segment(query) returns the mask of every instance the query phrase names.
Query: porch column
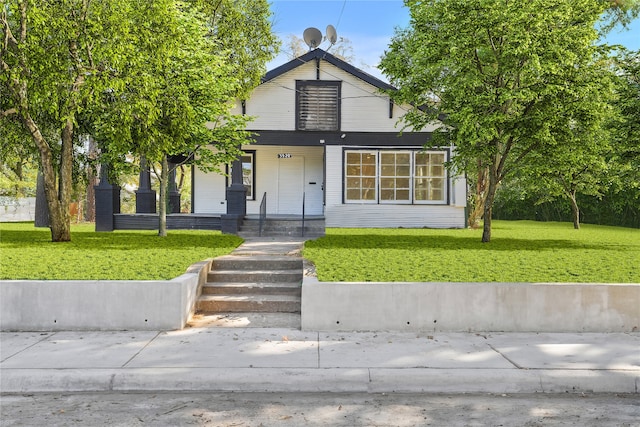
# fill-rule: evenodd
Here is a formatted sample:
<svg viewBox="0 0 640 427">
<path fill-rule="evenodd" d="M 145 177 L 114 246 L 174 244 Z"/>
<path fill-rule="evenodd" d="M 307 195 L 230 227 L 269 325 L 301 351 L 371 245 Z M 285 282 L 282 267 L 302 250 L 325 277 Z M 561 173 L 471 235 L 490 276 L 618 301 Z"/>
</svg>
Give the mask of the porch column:
<svg viewBox="0 0 640 427">
<path fill-rule="evenodd" d="M 136 213 L 156 213 L 156 191 L 151 189 L 150 176 L 150 169 L 145 156 L 141 156 L 140 161 L 139 188 L 135 191 L 136 197 Z"/>
<path fill-rule="evenodd" d="M 231 183 L 226 192 L 227 200 L 227 214 L 222 216 L 222 233 L 238 234 L 240 223 L 246 214 L 246 189 L 243 183 L 243 179 L 242 162 L 241 157 L 237 157 L 232 164 Z"/>
<path fill-rule="evenodd" d="M 180 213 L 180 194 L 177 188 L 176 181 L 176 164 L 172 163 L 169 163 L 169 179 L 168 186 L 169 206 L 168 213 Z"/>
<path fill-rule="evenodd" d="M 95 186 L 95 204 L 96 214 L 95 231 L 113 231 L 115 227 L 115 223 L 114 214 L 120 213 L 120 187 L 109 183 L 108 174 L 108 164 L 102 163 L 100 170 L 100 180 L 99 185 Z"/>
</svg>

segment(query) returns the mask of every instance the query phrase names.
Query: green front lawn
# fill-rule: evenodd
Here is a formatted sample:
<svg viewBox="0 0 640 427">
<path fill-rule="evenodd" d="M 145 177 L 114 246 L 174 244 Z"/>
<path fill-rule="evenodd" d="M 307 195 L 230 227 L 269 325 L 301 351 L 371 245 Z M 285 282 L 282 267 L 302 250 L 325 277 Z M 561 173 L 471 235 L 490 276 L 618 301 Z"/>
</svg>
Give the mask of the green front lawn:
<svg viewBox="0 0 640 427">
<path fill-rule="evenodd" d="M 319 281 L 341 281 L 508 282 L 640 283 L 640 229 L 585 225 L 575 231 L 570 223 L 544 223 L 528 221 L 493 221 L 492 243 L 484 244 L 480 242 L 482 230 L 397 229 L 327 229 L 327 236 L 305 244 L 304 256 L 315 263 Z"/>
<path fill-rule="evenodd" d="M 93 279 L 116 280 L 162 280 L 171 279 L 183 274 L 190 265 L 197 262 L 229 253 L 242 242 L 240 238 L 214 231 L 169 230 L 167 238 L 157 237 L 157 231 L 120 231 L 95 233 L 93 224 L 72 225 L 72 242 L 62 243 L 51 243 L 49 228 L 35 228 L 32 223 L 0 223 L 0 279 L 71 279 L 86 280 Z"/>
</svg>

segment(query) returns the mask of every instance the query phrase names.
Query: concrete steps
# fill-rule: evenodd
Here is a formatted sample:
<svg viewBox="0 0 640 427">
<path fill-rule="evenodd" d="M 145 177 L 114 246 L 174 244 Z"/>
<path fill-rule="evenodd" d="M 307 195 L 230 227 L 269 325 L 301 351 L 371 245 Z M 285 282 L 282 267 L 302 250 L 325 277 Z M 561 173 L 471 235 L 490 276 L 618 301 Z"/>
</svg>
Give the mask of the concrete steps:
<svg viewBox="0 0 640 427">
<path fill-rule="evenodd" d="M 301 293 L 301 286 L 303 274 L 303 265 L 302 258 L 298 257 L 281 255 L 244 255 L 233 254 L 216 258 L 207 277 L 207 283 L 203 286 L 202 293 L 196 304 L 196 313 L 201 316 L 224 313 L 300 313 Z"/>
<path fill-rule="evenodd" d="M 281 219 L 267 218 L 263 226 L 262 236 L 302 236 L 303 232 L 301 219 Z M 304 237 L 319 237 L 325 235 L 325 219 L 310 218 L 305 220 L 304 233 Z M 259 232 L 259 219 L 251 218 L 245 218 L 241 226 L 238 234 L 242 237 L 253 236 L 258 236 Z"/>
</svg>

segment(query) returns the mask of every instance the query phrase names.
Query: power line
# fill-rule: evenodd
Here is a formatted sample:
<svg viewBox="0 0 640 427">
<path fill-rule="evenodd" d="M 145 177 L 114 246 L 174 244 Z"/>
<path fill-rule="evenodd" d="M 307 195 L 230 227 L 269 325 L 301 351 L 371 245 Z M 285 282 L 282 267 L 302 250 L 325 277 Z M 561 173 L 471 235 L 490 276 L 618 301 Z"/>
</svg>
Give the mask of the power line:
<svg viewBox="0 0 640 427">
<path fill-rule="evenodd" d="M 338 29 L 347 3 L 347 0 L 344 0 L 340 14 L 336 24 L 336 30 Z"/>
<path fill-rule="evenodd" d="M 322 72 L 355 88 L 368 94 L 368 96 L 340 97 L 343 99 L 366 98 L 372 97 L 376 97 L 382 99 L 386 101 L 389 98 L 386 96 L 371 92 L 369 92 L 361 87 L 354 84 L 348 81 L 343 80 L 339 77 L 323 69 Z M 272 79 L 264 83 L 271 83 L 286 89 L 289 90 L 301 93 L 302 92 L 294 88 L 290 88 L 274 82 Z M 398 108 L 408 114 L 409 110 L 400 105 L 395 104 Z M 300 58 L 302 57 L 297 57 L 294 59 L 299 61 L 303 64 L 307 64 L 311 61 L 305 61 Z M 293 54 L 293 52 L 286 50 L 284 51 Z"/>
</svg>

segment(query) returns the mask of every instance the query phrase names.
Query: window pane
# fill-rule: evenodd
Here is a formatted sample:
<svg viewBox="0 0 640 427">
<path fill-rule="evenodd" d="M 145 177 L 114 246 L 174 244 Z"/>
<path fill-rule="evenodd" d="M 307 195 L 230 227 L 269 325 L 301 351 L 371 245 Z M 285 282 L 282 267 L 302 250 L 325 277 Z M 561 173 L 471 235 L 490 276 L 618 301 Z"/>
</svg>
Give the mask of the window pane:
<svg viewBox="0 0 640 427">
<path fill-rule="evenodd" d="M 362 156 L 362 164 L 373 165 L 377 164 L 376 163 L 376 157 L 374 154 L 368 153 L 364 153 Z"/>
<path fill-rule="evenodd" d="M 396 175 L 399 176 L 410 176 L 410 166 L 408 165 L 404 166 L 398 166 L 396 170 Z"/>
<path fill-rule="evenodd" d="M 254 158 L 253 154 L 245 154 L 241 156 L 241 160 L 243 176 L 243 184 L 246 189 L 246 198 L 250 200 L 254 199 Z"/>
<path fill-rule="evenodd" d="M 347 188 L 360 188 L 361 186 L 361 178 L 348 177 L 347 180 L 346 185 L 347 183 Z"/>
<path fill-rule="evenodd" d="M 363 178 L 362 181 L 362 187 L 364 188 L 375 189 L 375 178 Z"/>
<path fill-rule="evenodd" d="M 356 153 L 350 152 L 346 154 L 347 157 L 346 162 L 347 160 L 347 164 L 354 164 L 358 163 L 359 164 L 361 159 L 361 155 L 360 153 Z"/>
<path fill-rule="evenodd" d="M 394 190 L 384 190 L 384 189 L 380 191 L 380 196 L 381 200 L 383 200 L 390 201 L 395 200 L 395 194 Z"/>
<path fill-rule="evenodd" d="M 408 189 L 406 190 L 398 190 L 396 193 L 396 200 L 408 201 L 409 199 L 410 193 Z"/>
<path fill-rule="evenodd" d="M 376 176 L 376 168 L 375 164 L 371 165 L 363 165 L 362 170 L 362 176 L 372 176 L 372 177 Z"/>
<path fill-rule="evenodd" d="M 442 165 L 433 165 L 431 168 L 431 176 L 437 176 L 439 177 L 444 176 L 444 166 Z"/>
<path fill-rule="evenodd" d="M 346 196 L 347 200 L 359 200 L 361 199 L 360 194 L 360 189 L 348 189 L 347 192 Z"/>
<path fill-rule="evenodd" d="M 384 178 L 380 180 L 380 187 L 383 189 L 391 189 L 395 188 L 395 180 L 392 178 Z"/>
<path fill-rule="evenodd" d="M 393 165 L 382 165 L 381 168 L 381 176 L 394 176 L 395 174 L 395 166 Z"/>
<path fill-rule="evenodd" d="M 409 165 L 410 163 L 410 154 L 408 153 L 398 153 L 396 156 L 396 163 L 400 164 L 404 164 Z"/>
<path fill-rule="evenodd" d="M 396 179 L 396 187 L 399 188 L 408 189 L 410 186 L 410 179 L 408 178 L 400 178 Z"/>
</svg>

